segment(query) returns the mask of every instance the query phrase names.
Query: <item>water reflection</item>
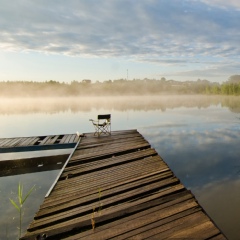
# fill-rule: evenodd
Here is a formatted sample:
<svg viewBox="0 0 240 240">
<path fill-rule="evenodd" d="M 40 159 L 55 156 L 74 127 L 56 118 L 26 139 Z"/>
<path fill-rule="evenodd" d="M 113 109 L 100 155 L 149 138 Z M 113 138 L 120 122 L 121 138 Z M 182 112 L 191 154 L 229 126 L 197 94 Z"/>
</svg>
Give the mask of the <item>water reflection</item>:
<svg viewBox="0 0 240 240">
<path fill-rule="evenodd" d="M 234 176 L 238 176 L 240 169 L 240 165 L 238 157 L 240 154 L 239 141 L 239 131 L 235 131 L 235 124 L 224 126 L 224 124 L 210 124 L 203 129 L 205 123 L 199 124 L 199 123 L 194 126 L 186 126 L 184 127 L 180 126 L 173 128 L 171 125 L 171 128 L 166 127 L 159 130 L 148 128 L 142 130 L 143 135 L 148 139 L 160 154 L 167 162 L 170 167 L 177 175 L 185 185 L 194 190 L 194 188 L 207 184 L 213 181 L 217 181 L 223 178 L 229 178 Z"/>
<path fill-rule="evenodd" d="M 226 235 L 230 239 L 239 239 L 240 233 L 237 219 L 240 218 L 239 200 L 240 194 L 240 164 L 239 160 L 240 152 L 239 143 L 240 145 L 239 133 L 240 127 L 235 115 L 227 116 L 226 112 L 222 118 L 217 115 L 222 115 L 224 111 L 216 111 L 213 113 L 207 109 L 203 112 L 201 111 L 196 115 L 192 113 L 191 117 L 185 115 L 185 119 L 180 116 L 172 119 L 185 120 L 185 123 L 167 124 L 156 126 L 142 127 L 141 132 L 164 159 L 175 174 L 187 188 L 191 190 L 201 204 L 209 215 Z"/>
<path fill-rule="evenodd" d="M 40 205 L 43 201 L 44 197 L 67 159 L 72 149 L 60 149 L 58 150 L 32 151 L 30 152 L 20 152 L 0 154 L 0 227 L 0 239 L 16 239 L 18 234 L 19 220 L 18 222 L 19 216 L 17 210 L 10 204 L 9 198 L 14 199 L 15 202 L 18 202 L 17 196 L 18 194 L 18 183 L 21 182 L 24 187 L 24 196 L 30 188 L 34 185 L 37 187 L 27 200 L 24 206 L 23 231 L 24 232 L 29 224 L 32 220 Z"/>
<path fill-rule="evenodd" d="M 104 109 L 108 111 L 112 110 L 123 111 L 128 111 L 130 110 L 139 111 L 160 110 L 164 112 L 167 109 L 172 109 L 184 107 L 189 108 L 195 107 L 199 109 L 203 108 L 207 108 L 211 106 L 220 106 L 228 108 L 233 112 L 240 113 L 240 99 L 236 96 L 211 96 L 203 95 L 205 96 L 192 95 L 180 95 L 176 96 L 172 95 L 168 96 L 163 95 L 159 96 L 137 96 L 113 97 L 109 96 L 101 97 L 81 97 L 37 98 L 1 98 L 0 105 L 0 115 L 9 114 L 22 114 L 45 113 L 52 114 L 70 111 L 72 113 L 85 112 L 89 112 L 95 109 L 99 110 Z"/>
<path fill-rule="evenodd" d="M 34 185 L 36 185 L 36 189 L 32 193 L 26 201 L 24 207 L 23 225 L 23 233 L 29 224 L 32 220 L 40 205 L 43 201 L 45 195 L 55 179 L 59 171 L 60 170 L 52 170 L 54 171 L 49 171 L 19 175 L 4 177 L 0 177 L 0 213 L 0 239 L 17 239 L 19 222 L 18 213 L 16 209 L 10 204 L 9 197 L 17 201 L 18 183 L 21 182 L 24 187 L 23 191 L 25 195 L 28 190 Z"/>
<path fill-rule="evenodd" d="M 8 161 L 0 161 L 0 177 L 10 176 L 22 174 L 46 171 L 55 170 L 61 169 L 66 161 L 68 155 L 61 155 L 59 156 L 54 156 L 44 157 L 29 159 L 20 159 Z"/>
<path fill-rule="evenodd" d="M 196 194 L 196 198 L 197 198 L 199 202 L 208 214 L 210 216 L 214 219 L 218 219 L 216 221 L 218 225 L 228 237 L 228 239 L 239 239 L 240 233 L 239 223 L 238 221 L 240 214 L 239 202 L 240 196 L 240 178 L 228 178 L 213 182 L 212 182 L 196 189 L 195 190 Z"/>
<path fill-rule="evenodd" d="M 28 159 L 41 157 L 65 155 L 69 155 L 72 151 L 72 148 L 68 149 L 64 149 L 46 150 L 36 151 L 18 152 L 4 153 L 0 153 L 0 161 L 14 160 L 21 159 Z"/>
<path fill-rule="evenodd" d="M 14 98 L 11 106 L 7 108 L 1 101 L 0 106 L 0 129 L 1 137 L 34 136 L 74 133 L 78 131 L 84 133 L 93 131 L 92 125 L 88 120 L 95 117 L 99 114 L 112 113 L 112 130 L 137 129 L 147 139 L 186 187 L 190 189 L 207 212 L 229 239 L 239 239 L 238 221 L 240 214 L 238 203 L 240 192 L 240 164 L 239 160 L 240 152 L 240 141 L 239 137 L 240 129 L 240 97 L 191 96 L 182 96 L 174 98 L 170 96 L 148 97 L 135 97 L 124 99 L 118 97 L 114 98 L 91 98 L 63 99 L 33 100 L 33 106 L 25 105 L 30 100 L 26 99 L 16 106 Z M 0 232 L 6 232 L 5 216 L 15 216 L 15 211 L 7 198 L 12 196 L 11 190 L 16 192 L 18 182 L 21 178 L 26 185 L 25 189 L 29 189 L 33 183 L 41 183 L 39 193 L 43 197 L 33 197 L 38 199 L 32 199 L 39 205 L 57 175 L 55 171 L 0 178 L 0 185 L 1 195 L 0 202 L 2 207 L 1 212 L 1 227 Z M 37 211 L 38 207 L 34 209 L 25 211 Z M 29 223 L 32 219 L 32 214 L 29 218 Z"/>
</svg>

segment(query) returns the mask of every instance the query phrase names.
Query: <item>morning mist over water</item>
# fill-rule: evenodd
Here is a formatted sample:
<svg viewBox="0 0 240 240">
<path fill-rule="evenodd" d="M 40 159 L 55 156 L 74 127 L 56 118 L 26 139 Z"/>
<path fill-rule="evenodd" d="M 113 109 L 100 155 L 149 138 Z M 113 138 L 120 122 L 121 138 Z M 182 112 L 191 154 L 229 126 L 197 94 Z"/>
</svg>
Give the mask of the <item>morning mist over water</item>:
<svg viewBox="0 0 240 240">
<path fill-rule="evenodd" d="M 240 1 L 206 0 L 195 1 L 182 0 L 100 1 L 12 1 L 2 0 L 0 8 L 0 63 L 0 138 L 58 135 L 60 134 L 94 132 L 90 119 L 96 119 L 98 114 L 111 114 L 112 130 L 137 129 L 151 144 L 185 186 L 191 190 L 209 215 L 230 240 L 240 240 L 239 220 L 240 216 L 239 204 L 240 186 L 239 139 L 240 103 L 240 77 L 239 73 L 240 59 L 239 41 L 240 37 Z M 45 171 L 6 177 L 0 177 L 0 239 L 16 239 L 18 217 L 8 198 L 16 196 L 18 182 L 22 181 L 26 190 L 36 183 L 36 189 L 28 200 L 24 214 L 24 229 L 32 221 L 33 217 L 59 170 Z"/>
<path fill-rule="evenodd" d="M 240 209 L 238 212 L 238 202 L 240 195 L 240 167 L 239 158 L 240 152 L 239 145 L 240 99 L 235 96 L 215 96 L 183 95 L 179 96 L 168 95 L 164 96 L 94 97 L 23 98 L 2 98 L 0 104 L 0 128 L 1 138 L 10 137 L 22 137 L 74 133 L 78 130 L 80 133 L 93 132 L 93 127 L 89 119 L 95 119 L 98 114 L 112 114 L 112 131 L 118 130 L 137 129 L 150 143 L 169 166 L 185 187 L 191 190 L 208 214 L 229 239 L 236 239 L 240 234 L 237 221 L 240 217 Z M 51 171 L 32 174 L 24 174 L 17 177 L 0 177 L 1 202 L 2 202 L 1 214 L 3 222 L 7 213 L 9 217 L 8 228 L 13 230 L 17 227 L 12 219 L 18 219 L 15 210 L 9 203 L 8 197 L 11 192 L 15 192 L 19 179 L 27 185 L 26 190 L 34 181 L 38 186 L 36 192 L 32 194 L 32 199 L 42 199 L 54 180 L 57 170 L 53 170 L 51 175 Z M 26 206 L 25 227 L 29 224 L 38 208 L 41 201 L 34 201 L 37 206 Z M 4 224 L 0 232 L 5 232 L 6 224 Z"/>
<path fill-rule="evenodd" d="M 195 95 L 159 95 L 155 96 L 147 95 L 141 96 L 106 96 L 62 97 L 33 97 L 2 97 L 0 103 L 0 115 L 19 114 L 19 115 L 23 114 L 42 113 L 51 114 L 69 111 L 73 113 L 82 112 L 90 112 L 94 110 L 115 111 L 122 111 L 122 112 L 134 110 L 146 111 L 155 110 L 162 112 L 166 111 L 168 109 L 174 109 L 182 107 L 188 108 L 192 108 L 196 107 L 200 109 L 218 105 L 222 107 L 225 107 L 234 112 L 240 112 L 240 100 L 238 96 Z"/>
</svg>

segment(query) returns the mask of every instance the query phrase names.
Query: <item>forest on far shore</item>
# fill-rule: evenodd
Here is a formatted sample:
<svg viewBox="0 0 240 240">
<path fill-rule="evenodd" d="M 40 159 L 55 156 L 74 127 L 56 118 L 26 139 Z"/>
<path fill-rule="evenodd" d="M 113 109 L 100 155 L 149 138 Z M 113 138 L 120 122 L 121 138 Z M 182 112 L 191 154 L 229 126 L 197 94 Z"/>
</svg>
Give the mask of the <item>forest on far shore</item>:
<svg viewBox="0 0 240 240">
<path fill-rule="evenodd" d="M 128 96 L 151 95 L 174 94 L 198 94 L 221 95 L 240 95 L 240 75 L 234 75 L 229 77 L 228 81 L 221 84 L 216 82 L 211 82 L 207 80 L 187 81 L 182 82 L 173 80 L 168 80 L 162 77 L 160 80 L 152 79 L 137 79 L 129 80 L 123 79 L 113 80 L 109 80 L 102 82 L 97 81 L 93 83 L 91 80 L 73 81 L 70 83 L 62 83 L 54 80 L 50 80 L 45 82 L 23 81 L 8 81 L 0 82 L 0 97 L 55 97 L 78 96 L 121 96 L 125 95 Z"/>
</svg>

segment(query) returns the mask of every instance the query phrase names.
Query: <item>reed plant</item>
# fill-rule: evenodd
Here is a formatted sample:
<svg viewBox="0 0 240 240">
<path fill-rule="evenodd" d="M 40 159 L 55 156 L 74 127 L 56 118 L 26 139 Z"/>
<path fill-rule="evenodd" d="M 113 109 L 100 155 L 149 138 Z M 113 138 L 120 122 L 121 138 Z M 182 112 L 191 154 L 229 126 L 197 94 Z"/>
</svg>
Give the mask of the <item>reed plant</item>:
<svg viewBox="0 0 240 240">
<path fill-rule="evenodd" d="M 22 185 L 19 181 L 18 188 L 18 203 L 14 201 L 15 200 L 9 198 L 10 201 L 12 205 L 16 208 L 19 213 L 19 228 L 18 226 L 19 232 L 19 238 L 21 237 L 22 231 L 22 225 L 23 209 L 23 205 L 34 189 L 35 187 L 35 185 L 31 188 L 25 196 L 24 198 L 23 195 L 23 183 Z"/>
<path fill-rule="evenodd" d="M 103 205 L 101 201 L 102 194 L 102 190 L 100 187 L 98 190 L 99 202 L 98 200 L 99 204 L 98 208 L 98 212 L 101 216 L 102 206 Z"/>
<path fill-rule="evenodd" d="M 101 215 L 102 208 L 102 204 L 103 205 L 101 201 L 102 194 L 102 190 L 100 187 L 98 190 L 98 207 L 97 211 L 95 211 L 95 207 L 93 207 L 93 213 L 91 215 L 91 222 L 92 228 L 94 231 L 95 227 L 95 216 L 96 214 Z"/>
</svg>

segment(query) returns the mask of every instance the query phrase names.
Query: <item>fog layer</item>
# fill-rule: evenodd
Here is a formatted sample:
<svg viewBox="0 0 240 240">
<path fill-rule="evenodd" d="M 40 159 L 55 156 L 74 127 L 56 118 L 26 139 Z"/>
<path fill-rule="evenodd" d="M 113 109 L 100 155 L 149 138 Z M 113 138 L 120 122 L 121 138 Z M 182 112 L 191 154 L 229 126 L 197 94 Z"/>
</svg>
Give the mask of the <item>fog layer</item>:
<svg viewBox="0 0 240 240">
<path fill-rule="evenodd" d="M 182 108 L 180 107 L 190 108 L 194 107 L 201 108 L 206 108 L 213 105 L 216 106 L 220 105 L 220 106 L 229 108 L 233 112 L 240 112 L 240 98 L 236 96 L 230 96 L 186 95 L 171 95 L 167 96 L 150 96 L 106 97 L 75 97 L 53 98 L 0 98 L 0 115 L 11 114 L 21 114 L 44 113 L 48 113 L 50 114 L 58 112 L 88 112 L 94 109 L 97 110 L 103 110 L 107 111 L 116 110 L 121 111 L 136 110 L 140 111 L 159 110 L 164 111 L 167 109 Z"/>
</svg>

